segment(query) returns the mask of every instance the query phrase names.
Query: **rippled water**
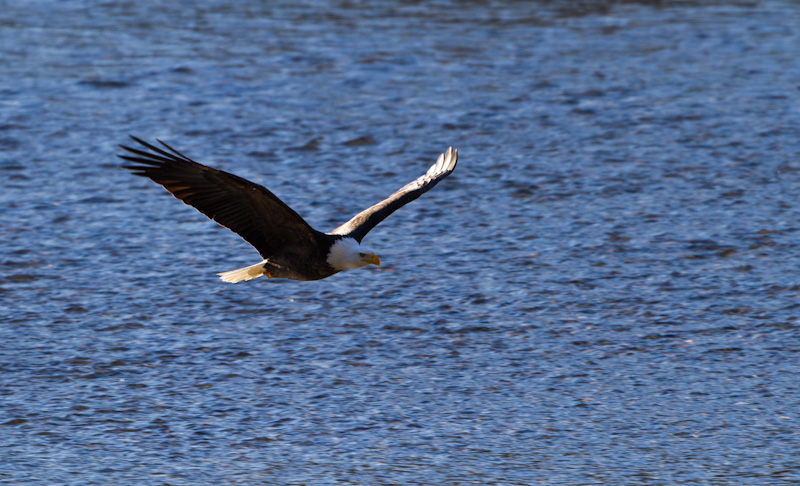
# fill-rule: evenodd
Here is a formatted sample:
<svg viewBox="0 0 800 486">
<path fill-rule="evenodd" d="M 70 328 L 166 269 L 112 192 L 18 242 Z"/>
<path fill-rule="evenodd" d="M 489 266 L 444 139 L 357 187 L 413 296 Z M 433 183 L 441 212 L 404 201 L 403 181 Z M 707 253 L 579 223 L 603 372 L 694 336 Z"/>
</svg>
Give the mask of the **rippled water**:
<svg viewBox="0 0 800 486">
<path fill-rule="evenodd" d="M 798 275 L 800 152 L 800 6 L 795 2 L 493 3 L 444 2 L 409 4 L 210 2 L 193 3 L 57 2 L 25 2 L 0 15 L 0 165 L 4 189 L 0 194 L 0 401 L 0 481 L 4 484 L 283 484 L 287 485 L 794 484 L 800 481 Z M 319 282 L 253 281 L 233 286 L 221 283 L 214 273 L 256 263 L 259 257 L 247 244 L 149 183 L 120 170 L 115 155 L 128 134 L 165 140 L 196 159 L 267 185 L 318 229 L 329 230 L 419 175 L 449 144 L 460 148 L 460 164 L 453 176 L 376 228 L 365 240 L 381 257 L 383 268 L 352 271 Z"/>
</svg>

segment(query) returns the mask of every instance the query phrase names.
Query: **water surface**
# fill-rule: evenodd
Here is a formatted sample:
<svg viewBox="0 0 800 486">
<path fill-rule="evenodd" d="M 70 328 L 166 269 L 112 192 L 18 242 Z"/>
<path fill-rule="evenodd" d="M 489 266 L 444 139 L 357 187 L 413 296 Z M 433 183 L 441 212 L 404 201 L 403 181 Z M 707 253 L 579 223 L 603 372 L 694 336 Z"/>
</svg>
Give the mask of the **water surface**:
<svg viewBox="0 0 800 486">
<path fill-rule="evenodd" d="M 800 479 L 798 423 L 798 184 L 800 180 L 800 6 L 794 2 L 632 2 L 592 4 L 499 2 L 489 6 L 461 2 L 338 4 L 175 2 L 162 5 L 40 1 L 17 6 L 0 19 L 0 164 L 5 188 L 0 194 L 0 394 L 0 482 L 7 484 L 283 484 L 287 485 L 796 484 Z M 248 245 L 156 187 L 121 170 L 115 156 L 128 134 L 162 139 L 196 159 L 266 185 L 319 229 L 329 231 L 417 176 L 450 144 L 459 148 L 460 164 L 454 175 L 375 229 L 365 241 L 381 256 L 383 267 L 344 273 L 319 282 L 254 281 L 227 286 L 214 273 L 256 263 L 259 256 Z"/>
</svg>

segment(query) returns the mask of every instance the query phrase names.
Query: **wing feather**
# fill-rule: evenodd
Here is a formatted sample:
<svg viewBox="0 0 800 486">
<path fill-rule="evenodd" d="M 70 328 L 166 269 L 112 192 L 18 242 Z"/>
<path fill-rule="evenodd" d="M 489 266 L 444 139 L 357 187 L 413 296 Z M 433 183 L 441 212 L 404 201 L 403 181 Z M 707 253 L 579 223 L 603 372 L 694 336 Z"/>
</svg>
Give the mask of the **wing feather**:
<svg viewBox="0 0 800 486">
<path fill-rule="evenodd" d="M 298 247 L 317 241 L 322 234 L 309 226 L 297 213 L 264 187 L 232 174 L 205 166 L 190 159 L 160 140 L 158 141 L 166 150 L 150 144 L 136 137 L 130 137 L 149 151 L 121 145 L 130 155 L 118 155 L 123 159 L 138 165 L 122 166 L 139 176 L 146 177 L 161 185 L 174 196 L 202 213 L 219 224 L 235 232 L 254 247 L 264 258 L 268 258 L 278 250 L 287 245 Z"/>
<path fill-rule="evenodd" d="M 456 166 L 459 152 L 451 147 L 445 153 L 440 155 L 435 163 L 420 177 L 404 186 L 383 201 L 361 212 L 344 224 L 334 230 L 329 234 L 340 235 L 354 238 L 360 243 L 366 234 L 378 224 L 398 209 L 419 197 L 452 173 Z"/>
</svg>

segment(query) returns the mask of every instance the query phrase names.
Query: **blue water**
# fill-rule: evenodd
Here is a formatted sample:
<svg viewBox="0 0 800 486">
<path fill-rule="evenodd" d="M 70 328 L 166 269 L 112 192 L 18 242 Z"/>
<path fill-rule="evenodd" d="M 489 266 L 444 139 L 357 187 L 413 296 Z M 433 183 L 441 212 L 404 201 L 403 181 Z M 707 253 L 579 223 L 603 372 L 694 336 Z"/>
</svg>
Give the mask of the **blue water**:
<svg viewBox="0 0 800 486">
<path fill-rule="evenodd" d="M 534 485 L 775 485 L 800 483 L 800 326 L 800 244 L 800 6 L 795 2 L 496 2 L 490 6 L 460 2 L 403 3 L 139 2 L 41 1 L 17 4 L 0 15 L 0 263 L 0 484 L 89 485 Z M 260 258 L 247 244 L 147 181 L 124 172 L 115 156 L 128 134 L 164 140 L 195 159 L 266 185 L 318 228 L 327 232 L 419 175 L 450 145 L 459 148 L 460 164 L 451 177 L 371 231 L 365 242 L 381 257 L 382 268 L 349 271 L 319 282 L 253 281 L 229 286 L 214 273 L 253 264 Z"/>
</svg>

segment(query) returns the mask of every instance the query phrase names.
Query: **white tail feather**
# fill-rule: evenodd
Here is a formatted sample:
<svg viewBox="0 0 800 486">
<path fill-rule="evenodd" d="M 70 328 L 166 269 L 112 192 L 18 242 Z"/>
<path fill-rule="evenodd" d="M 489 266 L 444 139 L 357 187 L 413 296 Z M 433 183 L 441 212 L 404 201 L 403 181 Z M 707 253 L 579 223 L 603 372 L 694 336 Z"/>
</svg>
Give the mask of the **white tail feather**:
<svg viewBox="0 0 800 486">
<path fill-rule="evenodd" d="M 264 271 L 266 260 L 254 265 L 230 271 L 219 273 L 220 279 L 226 282 L 233 283 L 249 280 L 264 275 Z"/>
</svg>

